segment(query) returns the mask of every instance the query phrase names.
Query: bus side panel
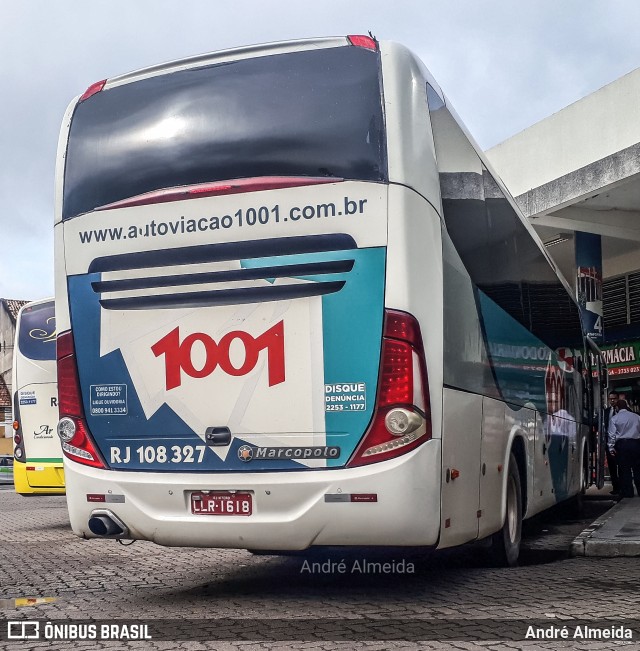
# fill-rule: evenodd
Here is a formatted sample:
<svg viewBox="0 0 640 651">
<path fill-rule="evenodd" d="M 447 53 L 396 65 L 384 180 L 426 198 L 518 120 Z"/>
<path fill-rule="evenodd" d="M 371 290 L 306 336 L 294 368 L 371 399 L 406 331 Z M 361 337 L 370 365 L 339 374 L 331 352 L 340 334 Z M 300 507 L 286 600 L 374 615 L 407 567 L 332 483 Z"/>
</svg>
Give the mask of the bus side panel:
<svg viewBox="0 0 640 651">
<path fill-rule="evenodd" d="M 583 475 L 583 450 L 588 439 L 589 427 L 587 424 L 577 424 L 577 426 L 574 439 L 568 442 L 569 467 L 568 480 L 568 495 L 572 496 L 578 493 L 581 489 L 581 482 Z"/>
<path fill-rule="evenodd" d="M 482 412 L 482 434 L 480 468 L 480 496 L 479 509 L 480 513 L 478 537 L 483 538 L 495 532 L 501 528 L 504 517 L 504 474 L 503 470 L 506 444 L 505 404 L 499 400 L 483 397 Z"/>
<path fill-rule="evenodd" d="M 65 253 L 64 231 L 64 227 L 62 223 L 57 223 L 54 228 L 54 242 L 55 270 L 55 307 L 57 331 L 59 333 L 65 332 L 71 328 L 70 315 L 67 286 L 67 269 Z"/>
<path fill-rule="evenodd" d="M 408 49 L 396 43 L 384 43 L 381 48 L 382 69 L 385 86 L 384 96 L 387 132 L 389 180 L 391 184 L 397 183 L 410 187 L 429 200 L 436 209 L 440 209 L 439 183 L 433 139 L 427 106 L 426 85 L 425 77 L 428 73 L 424 67 Z"/>
<path fill-rule="evenodd" d="M 540 412 L 541 425 L 537 429 L 536 462 L 528 455 L 524 465 L 529 469 L 527 498 L 534 495 L 533 503 L 526 504 L 528 513 L 547 503 L 546 496 L 550 494 L 554 503 L 571 497 L 581 465 L 579 434 L 582 422 L 579 363 L 583 342 L 577 306 L 523 217 L 517 211 L 502 187 L 485 167 L 467 136 L 443 103 L 434 96 L 430 108 L 440 174 L 443 210 L 446 231 L 443 235 L 445 304 L 445 384 L 502 400 L 513 413 L 514 427 L 523 429 L 525 439 L 530 440 L 527 413 L 530 409 Z M 468 295 L 472 291 L 475 310 Z M 479 345 L 479 330 L 484 343 Z"/>
<path fill-rule="evenodd" d="M 516 437 L 520 439 L 524 445 L 525 455 L 525 475 L 520 477 L 523 500 L 523 517 L 530 517 L 529 508 L 535 492 L 535 480 L 533 463 L 535 439 L 536 410 L 526 408 L 514 408 L 510 405 L 499 400 L 483 397 L 482 414 L 482 438 L 480 464 L 480 482 L 479 521 L 478 539 L 484 538 L 498 531 L 503 525 L 506 514 L 506 494 L 507 470 Z"/>
<path fill-rule="evenodd" d="M 481 452 L 482 396 L 445 388 L 443 398 L 442 460 L 442 491 L 441 534 L 438 547 L 443 548 L 465 543 L 476 538 L 478 533 L 479 485 L 480 475 L 478 462 Z"/>
<path fill-rule="evenodd" d="M 554 493 L 554 484 L 549 461 L 548 417 L 543 413 L 537 411 L 535 425 L 535 439 L 534 452 L 532 457 L 534 480 L 534 488 L 530 493 L 530 498 L 528 503 L 527 516 L 532 516 L 552 506 L 557 502 Z"/>
<path fill-rule="evenodd" d="M 439 438 L 442 424 L 443 342 L 442 248 L 440 218 L 433 206 L 418 194 L 402 186 L 389 185 L 389 223 L 385 307 L 405 311 L 415 316 L 420 324 L 424 347 L 429 387 L 432 433 L 433 438 Z"/>
</svg>

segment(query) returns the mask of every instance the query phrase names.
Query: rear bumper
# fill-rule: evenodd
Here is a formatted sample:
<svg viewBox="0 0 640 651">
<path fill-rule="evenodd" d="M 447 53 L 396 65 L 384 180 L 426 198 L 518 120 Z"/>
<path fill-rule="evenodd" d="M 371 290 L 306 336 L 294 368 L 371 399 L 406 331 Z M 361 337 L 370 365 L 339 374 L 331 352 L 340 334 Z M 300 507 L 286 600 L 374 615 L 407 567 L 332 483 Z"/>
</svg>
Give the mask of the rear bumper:
<svg viewBox="0 0 640 651">
<path fill-rule="evenodd" d="M 65 459 L 68 509 L 73 530 L 79 537 L 94 538 L 87 524 L 93 511 L 107 508 L 126 525 L 132 538 L 150 540 L 162 545 L 179 546 L 299 550 L 315 545 L 433 546 L 437 544 L 440 524 L 440 441 L 432 439 L 413 452 L 396 459 L 359 468 L 280 473 L 179 474 L 96 470 Z M 253 515 L 247 516 L 192 515 L 189 494 L 195 490 L 238 490 L 251 492 L 253 496 Z M 354 494 L 376 494 L 377 502 L 350 502 L 344 496 Z M 97 503 L 95 495 L 105 496 L 105 501 Z"/>
<path fill-rule="evenodd" d="M 60 495 L 65 494 L 65 477 L 62 463 L 38 462 L 28 462 L 26 463 L 14 462 L 13 469 L 14 486 L 17 493 L 23 495 Z M 32 471 L 27 468 L 34 468 Z"/>
</svg>

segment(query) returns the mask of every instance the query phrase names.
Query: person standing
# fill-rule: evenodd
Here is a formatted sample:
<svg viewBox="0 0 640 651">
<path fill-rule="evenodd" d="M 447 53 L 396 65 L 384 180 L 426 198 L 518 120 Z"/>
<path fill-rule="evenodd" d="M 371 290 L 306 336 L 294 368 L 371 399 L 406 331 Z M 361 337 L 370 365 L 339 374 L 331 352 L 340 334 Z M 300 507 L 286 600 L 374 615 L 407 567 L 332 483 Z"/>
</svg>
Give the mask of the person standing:
<svg viewBox="0 0 640 651">
<path fill-rule="evenodd" d="M 609 450 L 615 456 L 618 463 L 620 491 L 622 497 L 634 497 L 633 483 L 640 497 L 640 416 L 629 410 L 626 400 L 619 399 L 616 404 L 616 414 L 610 419 L 609 428 Z"/>
<path fill-rule="evenodd" d="M 618 466 L 617 458 L 609 451 L 609 432 L 610 420 L 615 414 L 615 407 L 620 395 L 615 391 L 611 391 L 608 396 L 609 400 L 609 405 L 604 411 L 605 448 L 606 457 L 612 486 L 611 494 L 616 495 L 620 493 Z"/>
</svg>

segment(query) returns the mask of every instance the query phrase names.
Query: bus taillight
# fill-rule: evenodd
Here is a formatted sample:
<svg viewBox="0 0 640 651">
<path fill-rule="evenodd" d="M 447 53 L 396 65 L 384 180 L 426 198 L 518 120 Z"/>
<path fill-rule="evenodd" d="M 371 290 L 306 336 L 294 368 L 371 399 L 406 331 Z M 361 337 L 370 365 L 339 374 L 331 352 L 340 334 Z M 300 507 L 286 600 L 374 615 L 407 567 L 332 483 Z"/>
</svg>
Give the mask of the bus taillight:
<svg viewBox="0 0 640 651">
<path fill-rule="evenodd" d="M 106 468 L 90 435 L 84 417 L 72 333 L 68 331 L 57 336 L 57 358 L 58 402 L 60 419 L 58 425 L 58 434 L 61 440 L 63 452 L 69 458 L 79 463 L 99 468 Z"/>
<path fill-rule="evenodd" d="M 70 331 L 58 335 L 57 341 L 57 366 L 58 388 L 58 401 L 60 416 L 64 415 L 82 417 L 83 413 L 80 394 L 72 335 Z"/>
<path fill-rule="evenodd" d="M 82 95 L 77 102 L 83 102 L 99 92 L 103 89 L 105 85 L 107 80 L 106 79 L 94 83 L 88 87 L 86 91 Z"/>
<path fill-rule="evenodd" d="M 362 35 L 350 35 L 347 37 L 351 45 L 368 49 L 373 51 L 377 51 L 378 47 L 376 40 L 370 36 Z"/>
<path fill-rule="evenodd" d="M 19 397 L 19 392 L 16 391 L 14 395 L 14 418 L 13 425 L 14 435 L 13 439 L 14 445 L 14 460 L 20 462 L 26 462 L 26 454 L 20 417 Z"/>
<path fill-rule="evenodd" d="M 428 384 L 422 339 L 418 322 L 411 314 L 386 309 L 382 347 L 381 367 L 375 411 L 371 426 L 348 464 L 352 467 L 389 459 L 405 453 L 413 449 L 431 437 L 431 426 L 429 410 Z"/>
</svg>

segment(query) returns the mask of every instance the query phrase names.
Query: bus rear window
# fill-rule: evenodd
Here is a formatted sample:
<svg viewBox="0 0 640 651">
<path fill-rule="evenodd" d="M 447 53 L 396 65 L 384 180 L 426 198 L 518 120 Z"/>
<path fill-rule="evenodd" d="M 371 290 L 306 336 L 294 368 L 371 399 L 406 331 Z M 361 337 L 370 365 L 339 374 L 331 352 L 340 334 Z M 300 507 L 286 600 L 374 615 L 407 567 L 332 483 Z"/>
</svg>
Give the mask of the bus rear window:
<svg viewBox="0 0 640 651">
<path fill-rule="evenodd" d="M 379 53 L 356 47 L 339 47 L 266 56 L 170 73 L 117 86 L 100 92 L 77 106 L 71 123 L 66 162 L 63 207 L 64 220 L 120 200 L 156 190 L 216 181 L 267 176 L 321 176 L 381 182 L 387 177 Z"/>
<path fill-rule="evenodd" d="M 22 313 L 19 327 L 18 342 L 19 351 L 24 356 L 33 360 L 56 360 L 56 330 L 54 310 L 54 303 L 52 302 L 25 308 Z"/>
</svg>

